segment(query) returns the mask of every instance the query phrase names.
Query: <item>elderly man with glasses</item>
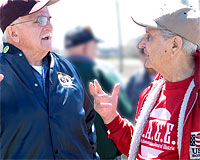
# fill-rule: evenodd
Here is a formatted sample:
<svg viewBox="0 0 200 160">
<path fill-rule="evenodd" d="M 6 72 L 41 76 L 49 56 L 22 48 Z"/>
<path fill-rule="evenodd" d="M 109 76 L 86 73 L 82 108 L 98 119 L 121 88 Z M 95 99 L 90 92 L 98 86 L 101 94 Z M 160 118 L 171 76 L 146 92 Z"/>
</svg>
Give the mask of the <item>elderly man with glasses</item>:
<svg viewBox="0 0 200 160">
<path fill-rule="evenodd" d="M 160 9 L 162 14 L 154 18 L 145 20 L 145 18 L 139 14 L 133 16 L 134 22 L 141 26 L 145 27 L 146 33 L 139 44 L 139 48 L 143 48 L 146 56 L 145 66 L 155 70 L 159 73 L 149 87 L 144 90 L 139 100 L 136 118 L 136 125 L 134 126 L 118 114 L 116 110 L 118 94 L 120 85 L 116 85 L 111 96 L 106 94 L 101 88 L 97 81 L 90 83 L 90 88 L 91 92 L 94 97 L 95 109 L 101 116 L 109 131 L 109 136 L 117 146 L 120 151 L 128 156 L 130 160 L 137 159 L 143 160 L 152 159 L 200 159 L 200 72 L 200 61 L 198 48 L 200 45 L 200 13 L 190 7 L 182 5 L 180 6 L 172 4 L 173 6 L 166 5 Z"/>
<path fill-rule="evenodd" d="M 95 117 L 95 112 L 76 71 L 68 61 L 52 51 L 52 34 L 53 28 L 50 22 L 51 17 L 48 10 L 48 6 L 59 0 L 33 0 L 29 1 L 25 0 L 4 0 L 0 6 L 0 27 L 4 34 L 4 46 L 3 51 L 0 56 L 0 110 L 0 159 L 98 159 L 96 152 L 96 136 L 93 121 Z"/>
</svg>

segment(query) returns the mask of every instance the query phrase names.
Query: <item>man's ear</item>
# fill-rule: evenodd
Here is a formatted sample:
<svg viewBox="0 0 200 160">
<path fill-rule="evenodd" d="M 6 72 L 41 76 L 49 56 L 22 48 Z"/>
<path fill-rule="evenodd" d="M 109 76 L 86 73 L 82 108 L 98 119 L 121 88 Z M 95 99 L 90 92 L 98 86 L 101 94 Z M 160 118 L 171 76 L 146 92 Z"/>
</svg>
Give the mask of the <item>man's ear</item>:
<svg viewBox="0 0 200 160">
<path fill-rule="evenodd" d="M 174 36 L 173 38 L 172 36 L 172 43 L 171 47 L 172 53 L 171 51 L 173 57 L 175 55 L 182 49 L 182 42 L 183 44 L 182 38 L 178 36 Z"/>
<path fill-rule="evenodd" d="M 16 26 L 8 26 L 6 29 L 7 35 L 7 39 L 8 37 L 9 41 L 14 41 L 12 42 L 18 43 L 19 42 L 19 38 L 17 30 L 15 27 Z"/>
</svg>

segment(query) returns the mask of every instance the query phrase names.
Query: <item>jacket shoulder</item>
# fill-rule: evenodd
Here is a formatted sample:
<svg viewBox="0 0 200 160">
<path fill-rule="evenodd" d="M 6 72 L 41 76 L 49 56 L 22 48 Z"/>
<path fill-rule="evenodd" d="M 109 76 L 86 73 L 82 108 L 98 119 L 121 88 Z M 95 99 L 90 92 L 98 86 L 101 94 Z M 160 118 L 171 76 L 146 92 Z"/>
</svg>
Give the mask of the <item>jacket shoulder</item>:
<svg viewBox="0 0 200 160">
<path fill-rule="evenodd" d="M 55 58 L 53 59 L 62 63 L 65 63 L 70 66 L 73 67 L 73 66 L 66 58 L 62 56 L 57 53 L 53 52 L 51 52 L 51 55 Z"/>
</svg>

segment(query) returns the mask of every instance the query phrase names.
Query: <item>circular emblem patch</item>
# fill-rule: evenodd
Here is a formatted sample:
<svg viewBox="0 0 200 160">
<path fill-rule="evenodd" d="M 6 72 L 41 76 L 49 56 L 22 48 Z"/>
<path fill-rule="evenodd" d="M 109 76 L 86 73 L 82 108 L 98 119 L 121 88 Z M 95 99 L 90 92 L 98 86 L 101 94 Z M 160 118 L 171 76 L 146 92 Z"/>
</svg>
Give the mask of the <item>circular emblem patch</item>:
<svg viewBox="0 0 200 160">
<path fill-rule="evenodd" d="M 3 53 L 7 53 L 9 50 L 9 46 L 5 46 L 3 50 Z"/>
<path fill-rule="evenodd" d="M 69 88 L 73 88 L 74 86 L 73 81 L 74 79 L 68 75 L 64 73 L 60 72 L 57 72 L 59 81 L 63 87 Z"/>
</svg>

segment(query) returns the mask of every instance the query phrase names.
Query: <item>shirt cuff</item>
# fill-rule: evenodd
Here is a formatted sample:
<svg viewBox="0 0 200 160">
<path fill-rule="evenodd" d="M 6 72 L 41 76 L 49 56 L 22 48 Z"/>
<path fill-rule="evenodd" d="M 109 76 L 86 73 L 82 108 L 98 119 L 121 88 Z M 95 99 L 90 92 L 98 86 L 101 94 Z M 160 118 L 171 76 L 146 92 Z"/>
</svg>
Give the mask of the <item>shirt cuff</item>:
<svg viewBox="0 0 200 160">
<path fill-rule="evenodd" d="M 112 121 L 108 124 L 106 124 L 107 129 L 111 131 L 114 130 L 116 129 L 114 128 L 119 128 L 116 126 L 120 126 L 119 125 L 122 120 L 122 117 L 119 115 L 117 115 L 113 121 Z"/>
</svg>

